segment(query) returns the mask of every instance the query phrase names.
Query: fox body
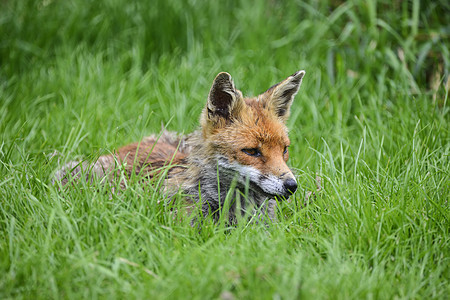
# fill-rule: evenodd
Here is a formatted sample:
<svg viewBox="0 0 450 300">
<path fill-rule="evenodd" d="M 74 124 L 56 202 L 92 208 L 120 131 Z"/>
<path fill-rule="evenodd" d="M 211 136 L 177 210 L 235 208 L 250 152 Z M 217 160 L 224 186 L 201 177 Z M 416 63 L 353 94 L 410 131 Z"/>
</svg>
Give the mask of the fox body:
<svg viewBox="0 0 450 300">
<path fill-rule="evenodd" d="M 150 136 L 137 143 L 120 148 L 116 153 L 99 157 L 97 161 L 91 164 L 84 162 L 70 162 L 57 172 L 55 178 L 64 185 L 72 179 L 80 178 L 83 174 L 87 181 L 94 176 L 104 178 L 111 176 L 119 163 L 128 175 L 135 173 L 145 177 L 152 177 L 164 170 L 166 193 L 175 193 L 180 190 L 186 195 L 188 202 L 195 203 L 200 201 L 203 215 L 211 214 L 217 219 L 231 187 L 234 194 L 229 209 L 229 220 L 235 220 L 238 207 L 243 214 L 250 209 L 259 209 L 273 219 L 276 203 L 275 198 L 286 199 L 297 190 L 297 183 L 293 173 L 287 165 L 289 155 L 288 148 L 290 144 L 286 122 L 289 116 L 291 104 L 300 87 L 305 71 L 299 71 L 273 86 L 257 97 L 244 98 L 241 92 L 236 89 L 230 74 L 223 72 L 218 74 L 214 80 L 205 106 L 201 114 L 199 130 L 184 136 L 164 130 L 160 136 Z"/>
</svg>

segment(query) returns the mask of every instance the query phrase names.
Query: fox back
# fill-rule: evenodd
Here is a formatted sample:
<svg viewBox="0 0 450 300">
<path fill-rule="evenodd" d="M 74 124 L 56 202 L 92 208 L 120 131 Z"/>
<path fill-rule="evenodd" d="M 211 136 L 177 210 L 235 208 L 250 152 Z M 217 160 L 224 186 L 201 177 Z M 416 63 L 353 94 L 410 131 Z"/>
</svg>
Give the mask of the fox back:
<svg viewBox="0 0 450 300">
<path fill-rule="evenodd" d="M 200 129 L 184 137 L 170 132 L 163 132 L 159 138 L 153 136 L 145 138 L 140 142 L 123 147 L 114 154 L 102 156 L 93 164 L 70 162 L 56 174 L 56 179 L 65 184 L 70 177 L 79 178 L 82 173 L 87 181 L 94 176 L 105 177 L 112 173 L 115 165 L 122 164 L 129 175 L 134 172 L 151 178 L 166 166 L 165 189 L 167 193 L 172 194 L 181 190 L 185 196 L 188 203 L 201 203 L 203 216 L 212 214 L 214 219 L 218 218 L 226 201 L 230 221 L 234 222 L 238 213 L 243 214 L 259 212 L 273 218 L 276 201 L 286 199 L 296 191 L 297 183 L 294 174 L 287 165 L 290 142 L 286 125 L 290 112 L 291 105 L 299 89 L 305 72 L 300 70 L 256 97 L 244 98 L 241 92 L 237 90 L 230 75 L 224 72 L 217 75 L 213 82 L 207 101 L 200 118 Z"/>
</svg>

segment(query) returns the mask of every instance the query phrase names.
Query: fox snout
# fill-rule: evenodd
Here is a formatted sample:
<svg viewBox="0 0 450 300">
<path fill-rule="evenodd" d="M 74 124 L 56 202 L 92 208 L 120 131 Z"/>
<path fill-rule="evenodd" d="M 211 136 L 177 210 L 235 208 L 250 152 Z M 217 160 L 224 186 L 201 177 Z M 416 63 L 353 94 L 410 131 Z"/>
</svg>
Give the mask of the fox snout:
<svg viewBox="0 0 450 300">
<path fill-rule="evenodd" d="M 296 180 L 292 178 L 289 178 L 285 180 L 283 184 L 284 184 L 284 188 L 286 191 L 285 195 L 282 196 L 288 197 L 292 194 L 294 194 L 297 189 L 298 186 Z"/>
<path fill-rule="evenodd" d="M 272 176 L 264 176 L 262 180 L 258 184 L 261 189 L 266 193 L 274 197 L 278 197 L 279 200 L 283 199 L 288 199 L 296 191 L 298 186 L 297 182 L 293 176 L 284 176 L 280 177 Z"/>
<path fill-rule="evenodd" d="M 279 180 L 280 188 L 278 189 L 278 193 L 275 193 L 275 196 L 279 196 L 279 197 L 287 199 L 293 194 L 296 192 L 298 185 L 296 180 L 292 172 L 288 171 L 280 175 Z"/>
</svg>

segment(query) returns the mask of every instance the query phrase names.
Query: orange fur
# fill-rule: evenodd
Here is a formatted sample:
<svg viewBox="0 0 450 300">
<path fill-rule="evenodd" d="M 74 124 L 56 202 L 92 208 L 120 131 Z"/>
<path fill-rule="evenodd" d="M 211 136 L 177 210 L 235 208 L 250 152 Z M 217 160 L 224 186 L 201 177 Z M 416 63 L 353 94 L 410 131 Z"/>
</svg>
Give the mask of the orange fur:
<svg viewBox="0 0 450 300">
<path fill-rule="evenodd" d="M 105 177 L 114 170 L 116 163 L 122 164 L 129 175 L 136 173 L 148 179 L 166 170 L 166 192 L 173 193 L 180 189 L 187 195 L 188 202 L 201 201 L 203 214 L 212 213 L 216 219 L 222 207 L 229 189 L 234 186 L 235 195 L 244 195 L 236 198 L 240 200 L 241 213 L 246 213 L 256 208 L 274 217 L 274 198 L 280 200 L 289 197 L 297 188 L 295 176 L 287 165 L 289 155 L 287 148 L 290 144 L 286 122 L 290 112 L 290 107 L 302 81 L 305 71 L 299 71 L 257 97 L 244 99 L 241 92 L 235 88 L 229 73 L 219 73 L 213 83 L 200 119 L 201 129 L 185 137 L 164 131 L 159 139 L 154 136 L 146 138 L 139 142 L 120 148 L 115 154 L 102 156 L 93 164 L 72 162 L 56 173 L 56 179 L 66 184 L 70 176 L 77 178 L 81 176 L 84 168 L 87 181 L 94 176 Z M 229 212 L 231 222 L 236 216 L 236 203 L 233 202 Z"/>
</svg>

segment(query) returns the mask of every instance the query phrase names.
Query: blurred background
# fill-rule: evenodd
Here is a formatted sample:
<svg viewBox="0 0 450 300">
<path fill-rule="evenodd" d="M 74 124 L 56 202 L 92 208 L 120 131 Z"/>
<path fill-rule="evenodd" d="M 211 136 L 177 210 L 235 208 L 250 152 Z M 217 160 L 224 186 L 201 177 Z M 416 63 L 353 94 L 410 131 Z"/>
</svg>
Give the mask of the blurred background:
<svg viewBox="0 0 450 300">
<path fill-rule="evenodd" d="M 373 76 L 377 76 L 386 65 L 394 73 L 402 73 L 399 65 L 404 64 L 419 87 L 432 88 L 434 72 L 448 70 L 449 15 L 450 9 L 448 1 L 285 1 L 224 1 L 220 2 L 200 1 L 123 1 L 119 0 L 95 1 L 63 1 L 51 0 L 35 1 L 20 0 L 16 1 L 1 1 L 1 62 L 3 76 L 18 75 L 51 59 L 78 51 L 103 54 L 105 60 L 118 60 L 119 72 L 126 73 L 136 66 L 144 72 L 165 59 L 205 60 L 205 65 L 217 64 L 224 67 L 233 68 L 245 75 L 269 64 L 275 69 L 291 67 L 295 69 L 303 65 L 325 72 L 333 83 L 339 75 L 355 77 L 359 74 L 364 75 L 371 71 Z M 350 73 L 338 74 L 341 69 L 352 70 Z M 242 63 L 233 64 L 233 59 Z"/>
</svg>

